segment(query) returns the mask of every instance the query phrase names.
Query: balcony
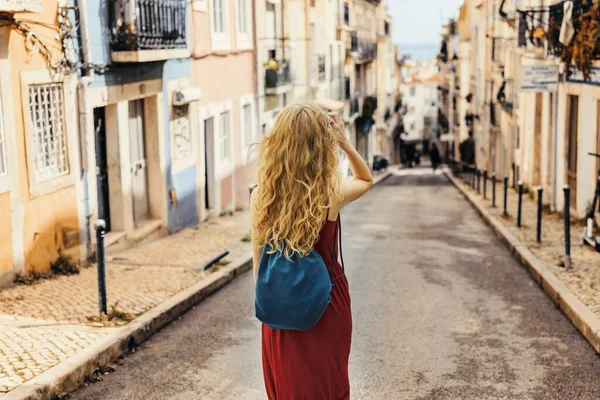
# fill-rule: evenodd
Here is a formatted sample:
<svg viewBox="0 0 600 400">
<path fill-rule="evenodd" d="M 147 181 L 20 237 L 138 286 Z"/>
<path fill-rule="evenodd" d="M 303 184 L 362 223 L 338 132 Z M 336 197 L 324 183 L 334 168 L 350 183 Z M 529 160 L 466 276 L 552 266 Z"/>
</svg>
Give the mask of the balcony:
<svg viewBox="0 0 600 400">
<path fill-rule="evenodd" d="M 186 30 L 187 20 L 187 0 L 117 0 L 113 7 L 109 7 L 112 28 L 111 33 L 111 57 L 114 62 L 145 62 L 187 57 L 191 54 L 188 47 Z"/>
<path fill-rule="evenodd" d="M 535 9 L 518 10 L 518 46 L 527 49 L 543 49 L 549 21 L 549 14 L 548 9 Z"/>
<path fill-rule="evenodd" d="M 0 12 L 12 13 L 29 12 L 36 13 L 40 13 L 43 11 L 43 7 L 42 0 L 0 0 Z"/>
<path fill-rule="evenodd" d="M 374 60 L 377 56 L 377 43 L 364 39 L 358 41 L 358 45 L 356 58 L 357 62 L 368 62 Z"/>
<path fill-rule="evenodd" d="M 265 72 L 265 93 L 269 95 L 277 95 L 289 92 L 293 88 L 290 66 L 288 60 L 277 60 L 277 69 L 267 69 Z"/>
</svg>

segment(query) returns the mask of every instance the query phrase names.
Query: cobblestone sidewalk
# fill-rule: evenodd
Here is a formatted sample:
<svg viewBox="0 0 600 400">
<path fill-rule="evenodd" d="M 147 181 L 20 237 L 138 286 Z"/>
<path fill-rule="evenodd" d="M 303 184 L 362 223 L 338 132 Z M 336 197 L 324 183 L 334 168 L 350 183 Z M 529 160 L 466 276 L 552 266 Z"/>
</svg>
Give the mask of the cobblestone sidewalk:
<svg viewBox="0 0 600 400">
<path fill-rule="evenodd" d="M 491 200 L 491 182 L 488 182 L 487 193 L 487 199 L 483 199 L 483 194 L 478 195 L 478 200 L 492 215 L 496 217 L 539 259 L 597 316 L 600 317 L 600 254 L 583 244 L 582 236 L 584 225 L 581 221 L 571 221 L 571 255 L 573 268 L 568 270 L 563 267 L 564 241 L 564 222 L 562 214 L 544 211 L 542 221 L 542 242 L 537 244 L 536 235 L 537 213 L 537 200 L 533 199 L 529 193 L 523 194 L 522 217 L 522 227 L 518 228 L 516 223 L 518 206 L 518 193 L 509 187 L 507 205 L 508 217 L 503 216 L 503 182 L 497 182 L 497 207 L 493 208 Z M 472 193 L 477 192 L 456 177 L 458 184 Z M 483 184 L 479 187 L 483 190 Z"/>
<path fill-rule="evenodd" d="M 107 262 L 107 294 L 109 309 L 117 317 L 110 321 L 98 319 L 97 268 L 84 269 L 78 275 L 58 277 L 40 281 L 30 286 L 14 286 L 0 292 L 0 398 L 9 391 L 106 337 L 113 330 L 200 281 L 214 271 L 202 272 L 201 266 L 226 249 L 230 251 L 230 259 L 251 252 L 250 244 L 241 240 L 250 233 L 249 213 L 239 212 L 231 216 L 224 216 L 151 243 L 139 246 L 108 257 Z"/>
</svg>

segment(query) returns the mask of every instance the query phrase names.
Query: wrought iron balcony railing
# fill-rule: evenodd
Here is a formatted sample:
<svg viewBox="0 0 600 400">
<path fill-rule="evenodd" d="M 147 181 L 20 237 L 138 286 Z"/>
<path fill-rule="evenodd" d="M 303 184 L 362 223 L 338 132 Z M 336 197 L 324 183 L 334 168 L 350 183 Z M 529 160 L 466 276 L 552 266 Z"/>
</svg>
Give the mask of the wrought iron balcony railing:
<svg viewBox="0 0 600 400">
<path fill-rule="evenodd" d="M 564 16 L 564 6 L 563 2 L 562 2 L 549 7 L 549 17 L 547 37 L 548 48 L 547 49 L 548 55 L 559 57 L 562 53 L 564 47 L 560 41 L 560 33 Z"/>
<path fill-rule="evenodd" d="M 265 72 L 265 90 L 267 94 L 278 94 L 283 93 L 289 89 L 291 89 L 292 79 L 291 71 L 290 66 L 288 60 L 277 60 L 277 69 L 267 69 Z"/>
<path fill-rule="evenodd" d="M 360 61 L 366 61 L 375 59 L 377 56 L 377 43 L 364 39 L 358 41 L 358 46 L 357 50 L 358 54 L 357 59 Z"/>
<path fill-rule="evenodd" d="M 187 0 L 116 0 L 113 6 L 109 8 L 112 26 L 111 47 L 114 59 L 114 52 L 137 52 L 149 50 L 156 54 L 156 50 L 187 50 Z M 147 60 L 133 60 L 129 59 L 123 60 L 118 59 L 115 61 L 149 61 Z M 173 58 L 167 56 L 153 59 Z"/>
<path fill-rule="evenodd" d="M 549 14 L 548 9 L 535 9 L 518 10 L 518 46 L 524 48 L 530 49 L 543 48 L 547 29 L 548 28 Z"/>
</svg>

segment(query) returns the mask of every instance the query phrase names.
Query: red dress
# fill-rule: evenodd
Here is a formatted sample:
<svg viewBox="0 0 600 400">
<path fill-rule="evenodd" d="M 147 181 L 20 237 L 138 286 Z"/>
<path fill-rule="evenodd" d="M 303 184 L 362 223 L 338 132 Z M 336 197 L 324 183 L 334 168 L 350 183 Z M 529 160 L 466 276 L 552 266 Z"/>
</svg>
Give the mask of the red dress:
<svg viewBox="0 0 600 400">
<path fill-rule="evenodd" d="M 264 379 L 269 400 L 348 400 L 350 396 L 348 366 L 351 343 L 352 321 L 348 281 L 345 276 L 337 280 L 332 293 L 331 302 L 320 320 L 315 327 L 307 331 L 275 330 L 262 324 L 262 356 Z M 332 249 L 337 221 L 326 220 L 315 248 L 330 269 L 332 264 Z M 336 260 L 335 271 L 329 271 L 335 277 L 343 271 L 341 266 Z"/>
</svg>

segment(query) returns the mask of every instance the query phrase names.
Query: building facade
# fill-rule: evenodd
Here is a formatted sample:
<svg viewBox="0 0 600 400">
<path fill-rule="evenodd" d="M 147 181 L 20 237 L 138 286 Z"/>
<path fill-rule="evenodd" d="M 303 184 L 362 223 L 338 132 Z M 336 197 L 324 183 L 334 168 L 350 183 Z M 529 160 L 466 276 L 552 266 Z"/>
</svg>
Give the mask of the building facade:
<svg viewBox="0 0 600 400">
<path fill-rule="evenodd" d="M 457 56 L 461 69 L 465 66 L 469 73 L 461 73 L 461 98 L 465 92 L 463 88 L 467 76 L 471 76 L 468 93 L 470 101 L 466 106 L 466 120 L 460 122 L 460 135 L 452 136 L 458 142 L 464 139 L 464 129 L 473 130 L 476 147 L 476 163 L 479 168 L 494 172 L 499 176 L 508 176 L 513 186 L 521 180 L 531 194 L 538 185 L 544 188 L 544 204 L 551 209 L 559 211 L 564 209 L 563 186 L 569 184 L 571 210 L 579 219 L 585 216 L 593 199 L 599 164 L 588 152 L 598 153 L 600 146 L 598 91 L 599 82 L 597 64 L 598 54 L 591 54 L 590 62 L 578 62 L 568 56 L 581 48 L 587 27 L 580 18 L 594 15 L 596 3 L 578 0 L 568 1 L 535 0 L 474 2 L 466 0 L 459 17 L 461 51 Z M 541 85 L 531 78 L 545 72 L 547 82 Z M 445 71 L 453 61 L 448 59 L 440 61 L 440 68 Z M 572 22 L 573 30 L 567 29 Z"/>
<path fill-rule="evenodd" d="M 328 110 L 341 113 L 349 124 L 348 133 L 368 162 L 377 153 L 388 157 L 391 129 L 399 122 L 390 108 L 397 110 L 397 63 L 391 39 L 391 21 L 384 2 L 371 0 L 302 1 L 282 0 L 158 0 L 151 3 L 140 0 L 117 0 L 108 4 L 103 0 L 33 0 L 1 3 L 0 13 L 11 22 L 2 28 L 0 68 L 0 225 L 0 286 L 11 284 L 16 275 L 48 271 L 56 260 L 65 255 L 77 260 L 92 257 L 96 251 L 95 224 L 102 219 L 106 225 L 105 245 L 110 252 L 184 229 L 210 218 L 249 206 L 249 189 L 256 181 L 256 152 L 250 148 L 271 128 L 278 113 L 289 104 L 312 101 Z M 348 171 L 346 160 L 341 161 L 340 169 Z"/>
<path fill-rule="evenodd" d="M 181 182 L 192 186 L 198 197 L 197 207 L 201 220 L 229 211 L 248 207 L 249 200 L 249 185 L 254 183 L 256 152 L 252 152 L 250 146 L 259 139 L 260 131 L 258 125 L 260 98 L 257 98 L 257 85 L 255 41 L 264 37 L 255 31 L 253 4 L 252 0 L 211 0 L 203 2 L 195 2 L 192 8 L 194 38 L 193 57 L 194 82 L 202 91 L 202 98 L 198 101 L 199 133 L 198 154 L 194 177 L 182 177 Z"/>
<path fill-rule="evenodd" d="M 80 230 L 85 214 L 81 206 L 83 201 L 78 146 L 78 122 L 76 117 L 77 71 L 70 65 L 77 62 L 76 55 L 68 51 L 73 43 L 64 37 L 68 33 L 57 24 L 58 14 L 71 18 L 71 3 L 42 0 L 26 2 L 3 2 L 0 11 L 11 24 L 4 24 L 0 38 L 0 95 L 2 99 L 0 107 L 0 259 L 0 286 L 10 284 L 16 275 L 45 271 L 61 252 L 79 257 L 85 234 Z M 17 23 L 24 20 L 29 21 L 26 26 Z"/>
</svg>

